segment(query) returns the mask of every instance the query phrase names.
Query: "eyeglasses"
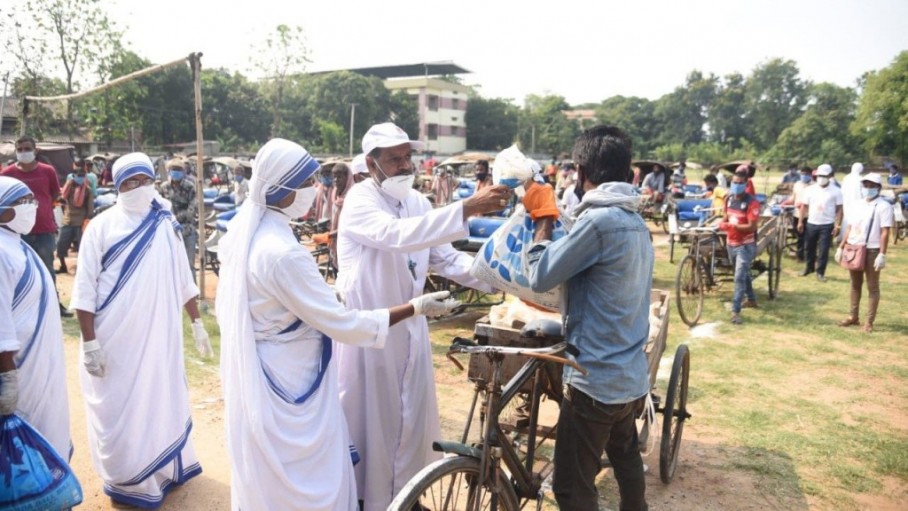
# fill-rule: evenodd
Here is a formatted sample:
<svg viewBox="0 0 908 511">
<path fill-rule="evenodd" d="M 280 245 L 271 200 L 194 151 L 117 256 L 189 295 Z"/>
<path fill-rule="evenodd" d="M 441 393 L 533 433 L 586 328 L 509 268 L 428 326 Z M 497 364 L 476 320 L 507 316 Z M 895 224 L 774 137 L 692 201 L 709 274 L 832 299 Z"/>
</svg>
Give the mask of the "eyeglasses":
<svg viewBox="0 0 908 511">
<path fill-rule="evenodd" d="M 151 177 L 143 176 L 139 177 L 130 178 L 123 182 L 122 186 L 120 187 L 128 191 L 128 190 L 132 190 L 142 186 L 152 185 L 154 181 Z"/>
<path fill-rule="evenodd" d="M 12 203 L 13 206 L 22 205 L 28 205 L 37 204 L 37 200 L 32 197 L 23 197 L 19 199 L 18 199 Z"/>
</svg>

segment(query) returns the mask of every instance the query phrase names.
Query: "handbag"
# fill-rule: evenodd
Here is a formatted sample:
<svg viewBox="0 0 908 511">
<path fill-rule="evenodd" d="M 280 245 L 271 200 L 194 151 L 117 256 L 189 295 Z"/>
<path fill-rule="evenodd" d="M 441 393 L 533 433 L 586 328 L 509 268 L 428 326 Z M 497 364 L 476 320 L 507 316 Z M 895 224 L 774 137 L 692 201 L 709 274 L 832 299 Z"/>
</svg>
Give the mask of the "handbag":
<svg viewBox="0 0 908 511">
<path fill-rule="evenodd" d="M 846 242 L 843 248 L 842 256 L 839 264 L 844 268 L 850 271 L 863 271 L 865 266 L 867 248 L 875 214 L 875 207 L 874 207 L 868 227 L 864 244 L 853 244 Z"/>
</svg>

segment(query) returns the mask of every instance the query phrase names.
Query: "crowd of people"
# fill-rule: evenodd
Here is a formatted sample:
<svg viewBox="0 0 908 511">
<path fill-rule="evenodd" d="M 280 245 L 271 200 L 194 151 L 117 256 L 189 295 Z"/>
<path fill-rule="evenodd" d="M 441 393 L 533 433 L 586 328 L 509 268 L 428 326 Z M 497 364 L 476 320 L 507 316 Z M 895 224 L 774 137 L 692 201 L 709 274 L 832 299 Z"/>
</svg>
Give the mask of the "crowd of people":
<svg viewBox="0 0 908 511">
<path fill-rule="evenodd" d="M 468 235 L 468 218 L 498 212 L 515 201 L 522 201 L 536 228 L 527 278 L 534 292 L 565 286 L 565 339 L 579 350 L 574 359 L 589 371 L 587 375 L 566 367 L 554 459 L 553 491 L 561 510 L 597 509 L 596 478 L 605 451 L 618 481 L 622 509 L 646 509 L 644 470 L 634 420 L 649 389 L 648 365 L 642 348 L 647 339 L 654 256 L 652 237 L 638 210 L 645 195 L 664 198 L 688 184 L 683 164 L 668 179 L 659 165 L 639 184 L 631 166 L 632 142 L 620 128 L 596 125 L 577 138 L 570 162 L 542 167 L 531 161 L 525 182 L 495 184 L 488 160 L 475 163 L 475 192 L 464 200 L 451 200 L 456 178 L 442 170 L 434 178 L 435 205 L 414 187 L 413 155 L 425 147 L 391 122 L 373 125 L 362 139 L 362 155 L 326 170 L 298 143 L 273 138 L 256 153 L 251 177 L 238 170 L 232 182 L 238 210 L 219 246 L 220 270 L 216 301 L 233 509 L 383 510 L 419 470 L 440 456 L 430 445 L 441 437 L 427 318 L 447 314 L 459 305 L 444 292 L 422 294 L 430 271 L 484 292 L 494 289 L 470 274 L 473 258 L 450 245 Z M 188 315 L 195 347 L 204 358 L 214 355 L 198 306 L 194 262 L 198 240 L 196 191 L 185 161 L 174 157 L 165 164 L 167 179 L 155 185 L 156 167 L 143 152 L 118 157 L 99 181 L 118 190 L 117 204 L 92 219 L 96 186 L 90 162 L 79 161 L 61 188 L 53 168 L 35 161 L 36 141 L 24 136 L 16 142 L 17 160 L 0 175 L 0 275 L 6 291 L 0 297 L 0 414 L 20 413 L 66 458 L 71 454 L 61 315 L 68 312 L 58 300 L 53 275 L 70 271 L 65 260 L 71 247 L 79 247 L 71 304 L 81 333 L 79 378 L 88 416 L 88 451 L 114 507 L 157 508 L 172 488 L 186 483 L 202 471 L 191 437 L 192 421 L 183 355 L 183 313 Z M 863 282 L 867 282 L 869 305 L 863 329 L 871 333 L 880 299 L 879 276 L 885 265 L 893 211 L 879 196 L 883 178 L 856 163 L 840 187 L 827 163 L 815 169 L 791 167 L 782 180 L 792 186 L 800 260 L 825 283 L 828 250 L 844 224 L 835 259 L 839 262 L 847 245 L 865 246 L 864 266 L 850 270 L 851 310 L 840 326 L 858 325 Z M 704 177 L 704 188 L 720 217 L 735 275 L 731 322 L 740 325 L 742 308 L 757 307 L 750 271 L 760 218 L 751 165 L 741 165 L 727 184 L 715 170 Z M 330 224 L 322 241 L 329 244 L 339 272 L 333 289 L 325 282 L 311 254 L 296 239 L 288 222 L 304 217 Z M 564 214 L 574 219 L 572 230 L 553 242 L 552 223 Z M 66 205 L 62 221 L 53 220 L 55 200 Z"/>
</svg>

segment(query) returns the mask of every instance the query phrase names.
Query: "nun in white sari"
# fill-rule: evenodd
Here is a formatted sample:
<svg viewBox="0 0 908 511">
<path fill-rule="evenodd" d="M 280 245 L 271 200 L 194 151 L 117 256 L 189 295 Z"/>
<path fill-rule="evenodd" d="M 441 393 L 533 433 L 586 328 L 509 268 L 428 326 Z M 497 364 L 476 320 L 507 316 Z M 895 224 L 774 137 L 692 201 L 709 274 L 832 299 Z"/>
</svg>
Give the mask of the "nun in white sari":
<svg viewBox="0 0 908 511">
<path fill-rule="evenodd" d="M 325 511 L 352 511 L 358 508 L 353 466 L 358 457 L 349 444 L 348 428 L 339 401 L 331 341 L 382 349 L 390 326 L 415 314 L 442 314 L 457 305 L 440 301 L 447 292 L 418 297 L 406 304 L 375 311 L 347 311 L 321 276 L 311 255 L 295 238 L 288 222 L 305 214 L 315 197 L 312 177 L 320 166 L 301 146 L 284 139 L 271 139 L 256 155 L 249 194 L 220 243 L 221 268 L 217 297 L 217 316 L 221 331 L 222 353 L 221 365 L 228 445 L 231 460 L 231 497 L 233 510 L 252 511 L 288 510 Z"/>
<path fill-rule="evenodd" d="M 192 425 L 184 363 L 182 308 L 196 321 L 199 316 L 195 299 L 199 289 L 194 285 L 179 228 L 166 202 L 157 195 L 153 187 L 154 171 L 150 159 L 142 153 L 131 153 L 118 159 L 113 168 L 113 177 L 119 193 L 117 204 L 92 219 L 81 241 L 71 307 L 76 310 L 82 334 L 83 350 L 80 380 L 85 398 L 90 449 L 95 469 L 104 482 L 104 490 L 116 506 L 122 504 L 151 509 L 159 507 L 168 491 L 202 472 L 189 437 Z M 201 352 L 210 350 L 207 340 L 199 346 Z"/>
<path fill-rule="evenodd" d="M 15 412 L 41 433 L 65 461 L 72 452 L 69 427 L 68 399 L 66 386 L 62 328 L 53 279 L 33 249 L 20 239 L 20 234 L 29 232 L 34 223 L 36 207 L 32 193 L 24 183 L 11 177 L 0 176 L 0 364 L 10 367 L 0 367 L 0 390 L 3 395 L 3 405 L 10 407 L 7 411 L 0 405 L 0 414 Z M 18 396 L 10 396 L 7 392 L 14 392 L 17 385 Z"/>
</svg>

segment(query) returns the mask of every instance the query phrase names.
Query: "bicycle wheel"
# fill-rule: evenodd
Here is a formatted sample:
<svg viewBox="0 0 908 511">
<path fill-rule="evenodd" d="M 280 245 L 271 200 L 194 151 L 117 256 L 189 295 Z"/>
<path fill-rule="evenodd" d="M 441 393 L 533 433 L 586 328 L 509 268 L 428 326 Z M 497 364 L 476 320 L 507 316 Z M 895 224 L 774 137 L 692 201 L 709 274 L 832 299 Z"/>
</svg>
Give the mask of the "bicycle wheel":
<svg viewBox="0 0 908 511">
<path fill-rule="evenodd" d="M 479 509 L 484 510 L 493 509 L 493 495 L 490 488 L 478 484 L 480 461 L 476 458 L 461 456 L 455 456 L 441 459 L 425 467 L 410 480 L 390 504 L 388 511 L 410 511 L 417 509 L 436 511 L 453 511 Z M 499 479 L 502 483 L 497 496 L 497 509 L 504 511 L 518 511 L 518 502 L 510 482 L 503 472 L 499 471 Z M 474 507 L 478 500 L 479 507 Z"/>
<path fill-rule="evenodd" d="M 683 344 L 678 347 L 675 355 L 670 378 L 668 384 L 663 412 L 663 418 L 662 437 L 660 447 L 660 479 L 666 484 L 670 483 L 674 475 L 680 450 L 681 440 L 685 420 L 690 417 L 686 408 L 688 389 L 689 365 L 689 350 L 687 345 Z"/>
<path fill-rule="evenodd" d="M 705 278 L 695 257 L 689 254 L 682 259 L 679 265 L 676 280 L 676 297 L 679 314 L 683 322 L 691 327 L 695 326 L 701 316 L 704 296 Z"/>
<path fill-rule="evenodd" d="M 768 247 L 769 256 L 769 260 L 767 277 L 768 285 L 768 295 L 771 300 L 777 298 L 780 279 L 782 256 L 782 245 L 776 245 Z"/>
</svg>

